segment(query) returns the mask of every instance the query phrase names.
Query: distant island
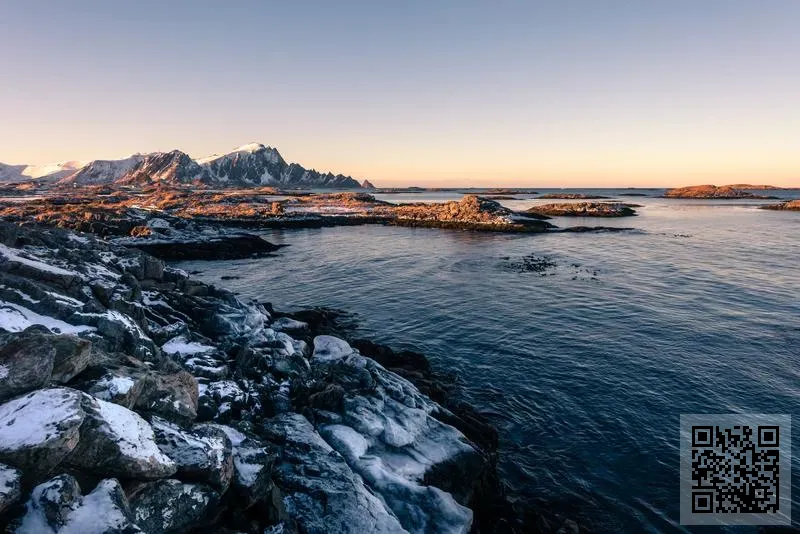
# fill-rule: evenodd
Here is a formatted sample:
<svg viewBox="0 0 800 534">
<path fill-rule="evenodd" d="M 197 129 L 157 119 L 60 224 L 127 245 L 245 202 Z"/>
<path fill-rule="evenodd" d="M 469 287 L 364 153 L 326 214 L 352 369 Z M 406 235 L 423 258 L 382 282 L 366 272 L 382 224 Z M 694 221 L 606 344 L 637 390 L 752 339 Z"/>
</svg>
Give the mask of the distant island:
<svg viewBox="0 0 800 534">
<path fill-rule="evenodd" d="M 776 197 L 755 195 L 745 189 L 759 189 L 764 190 L 781 188 L 766 185 L 756 186 L 745 184 L 746 188 L 742 184 L 738 185 L 725 185 L 721 186 L 711 185 L 698 185 L 672 189 L 665 191 L 664 198 L 699 199 L 772 199 Z"/>
<path fill-rule="evenodd" d="M 795 199 L 797 200 L 793 200 L 765 206 L 762 206 L 762 209 L 782 211 L 800 211 L 800 199 Z"/>
</svg>

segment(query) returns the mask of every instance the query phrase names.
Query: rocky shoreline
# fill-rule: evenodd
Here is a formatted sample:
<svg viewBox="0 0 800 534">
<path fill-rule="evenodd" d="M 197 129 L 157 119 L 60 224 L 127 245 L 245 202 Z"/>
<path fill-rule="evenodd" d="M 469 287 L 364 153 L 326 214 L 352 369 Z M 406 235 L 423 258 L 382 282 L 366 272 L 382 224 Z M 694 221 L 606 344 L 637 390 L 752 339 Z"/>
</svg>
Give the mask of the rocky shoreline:
<svg viewBox="0 0 800 534">
<path fill-rule="evenodd" d="M 222 532 L 552 532 L 577 525 L 560 516 L 528 511 L 508 498 L 495 468 L 498 433 L 480 414 L 451 395 L 452 385 L 432 370 L 424 355 L 396 352 L 370 341 L 335 337 L 337 326 L 320 310 L 281 315 L 265 305 L 243 302 L 227 291 L 206 285 L 138 250 L 63 230 L 0 223 L 0 426 L 0 520 L 15 532 L 172 532 L 196 530 Z"/>
</svg>

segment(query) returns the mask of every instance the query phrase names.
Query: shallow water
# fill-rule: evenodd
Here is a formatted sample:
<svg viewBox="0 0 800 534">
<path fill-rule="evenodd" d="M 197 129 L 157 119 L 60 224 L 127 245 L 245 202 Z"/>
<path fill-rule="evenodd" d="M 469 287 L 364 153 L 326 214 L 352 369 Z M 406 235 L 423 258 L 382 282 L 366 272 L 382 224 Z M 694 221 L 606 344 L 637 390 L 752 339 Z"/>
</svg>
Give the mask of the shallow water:
<svg viewBox="0 0 800 534">
<path fill-rule="evenodd" d="M 513 235 L 376 226 L 264 232 L 269 241 L 289 244 L 276 257 L 226 262 L 186 262 L 181 268 L 202 271 L 199 277 L 286 310 L 310 305 L 340 308 L 357 314 L 362 334 L 400 349 L 411 348 L 428 354 L 436 367 L 457 372 L 463 380 L 465 398 L 490 416 L 501 430 L 502 469 L 517 491 L 544 500 L 552 507 L 576 507 L 596 531 L 678 532 L 679 414 L 684 413 L 798 413 L 800 389 L 800 213 L 757 210 L 765 201 L 711 201 L 671 200 L 648 197 L 616 197 L 643 206 L 638 217 L 619 219 L 556 219 L 556 225 L 613 225 L 638 228 L 637 232 L 581 234 Z M 389 201 L 442 200 L 461 197 L 453 192 L 382 196 Z M 542 262 L 540 272 L 519 272 L 518 261 L 531 254 L 554 261 L 555 267 Z M 501 201 L 519 210 L 542 201 L 524 200 Z M 800 486 L 793 484 L 795 516 L 800 518 Z M 800 191 L 763 193 L 800 198 Z M 793 464 L 796 482 L 800 472 L 799 451 Z M 792 448 L 800 451 L 797 431 Z M 221 281 L 221 275 L 241 278 Z"/>
</svg>

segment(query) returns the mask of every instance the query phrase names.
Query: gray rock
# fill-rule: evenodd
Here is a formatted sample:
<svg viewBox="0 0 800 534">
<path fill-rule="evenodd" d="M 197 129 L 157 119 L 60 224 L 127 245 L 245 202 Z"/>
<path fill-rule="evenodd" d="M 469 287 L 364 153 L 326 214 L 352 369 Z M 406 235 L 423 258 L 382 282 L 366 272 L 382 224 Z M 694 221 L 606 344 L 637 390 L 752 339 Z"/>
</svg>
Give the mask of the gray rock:
<svg viewBox="0 0 800 534">
<path fill-rule="evenodd" d="M 78 391 L 66 388 L 52 388 L 33 392 L 0 405 L 0 426 L 3 430 L 0 434 L 0 460 L 23 470 L 25 474 L 35 480 L 39 480 L 68 457 L 76 447 L 80 438 L 79 432 L 86 417 L 82 402 L 84 394 Z"/>
<path fill-rule="evenodd" d="M 186 422 L 194 421 L 197 415 L 199 393 L 197 379 L 185 370 L 172 374 L 151 374 L 145 379 L 142 390 L 136 402 L 135 408 L 155 413 L 173 421 Z"/>
<path fill-rule="evenodd" d="M 21 495 L 21 481 L 22 473 L 18 470 L 0 463 L 0 514 L 2 514 L 8 507 L 17 502 Z"/>
<path fill-rule="evenodd" d="M 234 467 L 231 441 L 222 430 L 209 426 L 199 426 L 188 431 L 183 430 L 176 425 L 154 415 L 151 421 L 157 444 L 161 451 L 177 464 L 177 477 L 186 481 L 204 483 L 213 487 L 222 494 L 228 489 L 234 474 Z"/>
<path fill-rule="evenodd" d="M 0 342 L 4 343 L 0 350 L 0 402 L 25 392 L 44 386 L 50 378 L 53 367 L 56 350 L 51 341 L 52 336 L 46 328 L 39 326 L 32 326 L 20 333 L 8 334 Z"/>
<path fill-rule="evenodd" d="M 69 335 L 52 336 L 50 340 L 56 352 L 51 376 L 51 380 L 58 383 L 66 383 L 84 370 L 89 365 L 91 358 L 91 351 L 92 345 L 90 341 L 81 339 L 75 336 Z"/>
<path fill-rule="evenodd" d="M 137 534 L 143 532 L 131 520 L 131 514 L 126 497 L 118 481 L 114 479 L 102 480 L 90 494 L 82 497 L 78 482 L 70 475 L 60 475 L 34 488 L 26 507 L 26 514 L 19 520 L 15 531 L 19 534 Z"/>
<path fill-rule="evenodd" d="M 275 469 L 276 483 L 283 492 L 286 511 L 297 524 L 300 531 L 311 534 L 360 532 L 383 533 L 397 533 L 406 531 L 391 511 L 387 509 L 383 502 L 365 487 L 361 478 L 352 471 L 342 456 L 334 451 L 316 432 L 312 426 L 301 414 L 284 414 L 269 420 L 267 425 L 272 441 L 281 445 L 282 453 Z"/>
<path fill-rule="evenodd" d="M 216 515 L 219 496 L 216 492 L 206 486 L 195 484 L 187 484 L 175 479 L 167 479 L 140 485 L 129 497 L 133 517 L 137 525 L 149 534 L 160 534 L 170 532 L 181 532 L 206 526 Z"/>
<path fill-rule="evenodd" d="M 175 473 L 177 468 L 174 462 L 160 451 L 156 444 L 153 431 L 149 424 L 137 414 L 121 406 L 82 394 L 82 406 L 86 413 L 85 420 L 80 429 L 80 440 L 69 460 L 70 465 L 98 474 L 143 479 L 147 480 L 168 477 Z"/>
<path fill-rule="evenodd" d="M 93 396 L 99 399 L 114 403 L 132 410 L 138 400 L 145 385 L 148 372 L 121 366 L 107 369 L 99 378 L 87 380 L 78 387 Z"/>
<path fill-rule="evenodd" d="M 205 428 L 219 430 L 226 434 L 232 445 L 234 468 L 233 486 L 239 500 L 238 503 L 241 508 L 247 509 L 269 497 L 272 486 L 271 472 L 274 461 L 274 457 L 260 441 L 229 426 L 217 424 L 204 424 L 195 426 L 196 430 Z"/>
</svg>

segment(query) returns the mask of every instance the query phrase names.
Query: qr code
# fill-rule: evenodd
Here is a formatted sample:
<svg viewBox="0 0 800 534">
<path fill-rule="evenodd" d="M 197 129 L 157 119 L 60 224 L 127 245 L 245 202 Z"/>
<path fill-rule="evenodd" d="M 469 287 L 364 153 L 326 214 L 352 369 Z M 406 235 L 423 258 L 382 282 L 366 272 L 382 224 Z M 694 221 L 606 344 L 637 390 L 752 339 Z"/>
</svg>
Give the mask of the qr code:
<svg viewBox="0 0 800 534">
<path fill-rule="evenodd" d="M 779 509 L 780 475 L 780 428 L 776 426 L 756 426 L 737 425 L 731 428 L 716 426 L 692 426 L 692 513 L 776 513 Z"/>
<path fill-rule="evenodd" d="M 758 415 L 693 415 L 681 417 L 682 442 L 681 487 L 681 523 L 686 524 L 725 524 L 727 519 L 736 518 L 731 524 L 788 524 L 790 520 L 791 465 L 790 460 L 790 416 Z"/>
</svg>

